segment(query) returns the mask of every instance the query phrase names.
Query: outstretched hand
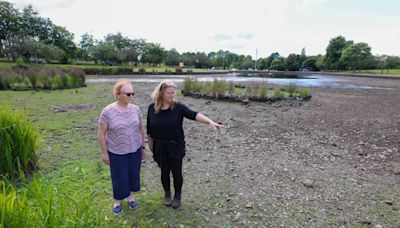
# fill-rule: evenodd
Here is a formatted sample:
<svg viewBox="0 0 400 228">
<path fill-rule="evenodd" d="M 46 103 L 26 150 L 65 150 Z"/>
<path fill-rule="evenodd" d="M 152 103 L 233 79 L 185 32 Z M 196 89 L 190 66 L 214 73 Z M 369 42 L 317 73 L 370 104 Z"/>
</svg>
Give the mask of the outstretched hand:
<svg viewBox="0 0 400 228">
<path fill-rule="evenodd" d="M 223 127 L 223 126 L 213 121 L 209 121 L 211 122 L 209 123 L 213 129 L 220 131 Z"/>
</svg>

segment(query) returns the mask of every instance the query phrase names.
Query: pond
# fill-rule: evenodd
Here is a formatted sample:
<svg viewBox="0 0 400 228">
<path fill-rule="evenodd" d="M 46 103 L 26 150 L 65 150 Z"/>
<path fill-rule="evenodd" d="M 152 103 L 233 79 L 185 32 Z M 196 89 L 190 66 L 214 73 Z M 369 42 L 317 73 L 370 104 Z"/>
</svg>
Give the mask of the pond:
<svg viewBox="0 0 400 228">
<path fill-rule="evenodd" d="M 349 78 L 333 76 L 323 75 L 302 76 L 301 78 L 276 78 L 254 77 L 246 77 L 240 76 L 236 73 L 229 73 L 231 74 L 211 75 L 192 75 L 192 78 L 202 81 L 212 81 L 215 79 L 221 79 L 238 83 L 243 82 L 262 82 L 275 84 L 282 85 L 287 85 L 292 83 L 298 86 L 309 87 L 341 88 L 346 89 L 382 89 L 382 87 L 366 85 L 360 85 L 352 84 Z M 118 76 L 103 76 L 89 75 L 85 78 L 87 83 L 105 82 L 114 82 L 120 79 L 125 79 L 129 80 L 133 82 L 160 82 L 163 80 L 167 80 L 178 83 L 183 82 L 187 75 L 142 75 L 128 76 L 124 75 Z"/>
</svg>

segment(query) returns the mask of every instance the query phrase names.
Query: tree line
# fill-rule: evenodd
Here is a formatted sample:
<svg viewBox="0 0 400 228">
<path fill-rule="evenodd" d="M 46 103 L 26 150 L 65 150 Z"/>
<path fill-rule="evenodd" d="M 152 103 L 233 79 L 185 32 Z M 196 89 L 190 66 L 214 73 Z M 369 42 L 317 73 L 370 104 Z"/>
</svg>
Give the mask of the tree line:
<svg viewBox="0 0 400 228">
<path fill-rule="evenodd" d="M 18 58 L 28 62 L 38 58 L 44 59 L 48 62 L 61 63 L 69 63 L 75 61 L 91 61 L 98 64 L 115 65 L 135 65 L 139 64 L 177 66 L 181 63 L 188 67 L 205 68 L 236 69 L 281 70 L 295 71 L 300 70 L 330 70 L 334 71 L 343 70 L 376 69 L 391 69 L 400 68 L 400 57 L 383 55 L 379 56 L 371 54 L 371 47 L 366 43 L 361 42 L 356 43 L 341 36 L 330 39 L 325 55 L 307 56 L 304 47 L 299 54 L 293 53 L 285 57 L 275 52 L 264 58 L 253 59 L 250 55 L 242 55 L 222 50 L 208 53 L 202 52 L 186 52 L 180 53 L 175 49 L 167 50 L 159 44 L 148 42 L 143 38 L 132 39 L 119 33 L 106 35 L 103 40 L 98 40 L 88 33 L 82 35 L 79 43 L 74 43 L 74 34 L 70 32 L 64 27 L 56 25 L 48 18 L 43 18 L 29 5 L 20 10 L 15 8 L 13 4 L 5 1 L 0 1 L 0 55 L 15 62 Z"/>
</svg>

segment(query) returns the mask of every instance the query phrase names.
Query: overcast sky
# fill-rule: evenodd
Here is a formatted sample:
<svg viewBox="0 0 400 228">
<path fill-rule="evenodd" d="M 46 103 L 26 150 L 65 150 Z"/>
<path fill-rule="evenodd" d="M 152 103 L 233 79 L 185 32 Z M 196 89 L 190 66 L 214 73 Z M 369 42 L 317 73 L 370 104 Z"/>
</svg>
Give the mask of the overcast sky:
<svg viewBox="0 0 400 228">
<path fill-rule="evenodd" d="M 49 18 L 57 25 L 66 27 L 68 31 L 74 33 L 76 42 L 80 41 L 80 36 L 86 32 L 98 39 L 103 39 L 106 34 L 119 32 L 130 38 L 144 38 L 148 42 L 158 43 L 166 49 L 176 48 L 180 53 L 188 51 L 203 51 L 207 53 L 212 51 L 227 50 L 235 53 L 255 56 L 258 48 L 258 57 L 267 57 L 273 52 L 278 52 L 285 57 L 291 53 L 300 53 L 304 46 L 307 55 L 325 54 L 325 50 L 331 38 L 342 35 L 348 40 L 368 43 L 372 49 L 372 54 L 384 54 L 400 56 L 400 0 L 245 0 L 139 0 L 12 0 L 16 8 L 21 9 L 28 4 L 32 4 L 42 17 Z"/>
</svg>

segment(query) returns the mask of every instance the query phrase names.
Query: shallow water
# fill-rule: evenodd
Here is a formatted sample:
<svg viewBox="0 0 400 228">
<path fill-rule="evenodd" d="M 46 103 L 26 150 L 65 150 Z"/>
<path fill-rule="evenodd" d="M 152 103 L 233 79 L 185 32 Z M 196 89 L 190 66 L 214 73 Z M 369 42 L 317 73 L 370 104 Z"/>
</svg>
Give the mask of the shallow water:
<svg viewBox="0 0 400 228">
<path fill-rule="evenodd" d="M 352 84 L 344 77 L 335 77 L 324 75 L 303 76 L 302 78 L 271 78 L 249 77 L 241 77 L 234 73 L 230 74 L 222 75 L 197 75 L 192 77 L 196 79 L 202 81 L 212 81 L 215 79 L 221 79 L 238 83 L 243 82 L 262 82 L 282 85 L 295 84 L 296 86 L 311 87 L 340 88 L 347 89 L 383 89 L 382 87 L 374 86 L 358 85 Z M 86 80 L 87 83 L 105 82 L 114 82 L 120 79 L 125 79 L 129 80 L 133 82 L 160 82 L 164 80 L 175 82 L 183 82 L 186 77 L 189 77 L 185 75 L 164 75 L 160 76 L 154 75 L 151 76 L 144 75 L 140 76 L 134 76 L 134 78 L 126 76 L 117 77 L 113 76 L 88 76 Z M 391 89 L 389 88 L 384 88 L 385 89 Z"/>
</svg>

